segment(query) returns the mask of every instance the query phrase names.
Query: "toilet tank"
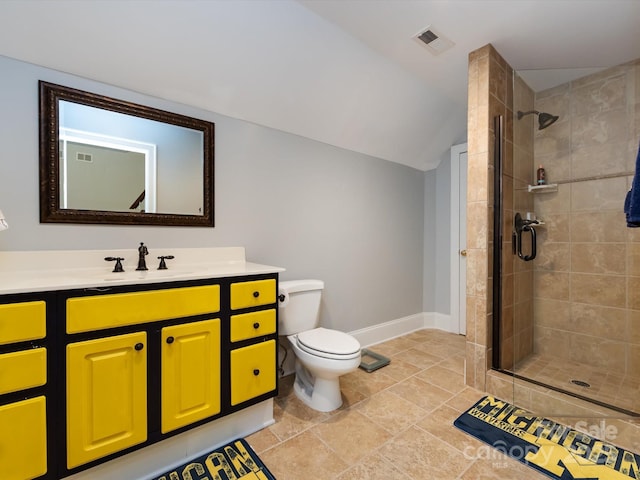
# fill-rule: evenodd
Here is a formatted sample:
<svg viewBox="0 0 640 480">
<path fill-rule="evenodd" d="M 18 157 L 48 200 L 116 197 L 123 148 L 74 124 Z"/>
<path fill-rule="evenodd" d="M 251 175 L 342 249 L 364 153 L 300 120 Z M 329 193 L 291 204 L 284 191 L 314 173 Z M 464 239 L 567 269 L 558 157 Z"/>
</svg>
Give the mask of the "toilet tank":
<svg viewBox="0 0 640 480">
<path fill-rule="evenodd" d="M 315 328 L 318 324 L 319 320 L 320 303 L 322 291 L 324 287 L 324 282 L 319 280 L 297 280 L 295 281 L 285 281 L 279 283 L 279 297 L 278 301 L 279 309 L 278 313 L 279 323 L 279 335 L 291 335 Z"/>
</svg>

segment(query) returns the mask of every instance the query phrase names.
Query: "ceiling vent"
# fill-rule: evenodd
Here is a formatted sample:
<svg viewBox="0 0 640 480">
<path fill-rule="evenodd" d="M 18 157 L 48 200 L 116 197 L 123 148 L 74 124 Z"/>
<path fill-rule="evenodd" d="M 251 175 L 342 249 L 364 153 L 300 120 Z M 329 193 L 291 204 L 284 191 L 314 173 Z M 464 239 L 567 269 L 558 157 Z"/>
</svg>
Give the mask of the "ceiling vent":
<svg viewBox="0 0 640 480">
<path fill-rule="evenodd" d="M 415 35 L 414 38 L 427 48 L 433 55 L 438 55 L 454 46 L 453 42 L 439 33 L 439 32 L 430 26 Z"/>
</svg>

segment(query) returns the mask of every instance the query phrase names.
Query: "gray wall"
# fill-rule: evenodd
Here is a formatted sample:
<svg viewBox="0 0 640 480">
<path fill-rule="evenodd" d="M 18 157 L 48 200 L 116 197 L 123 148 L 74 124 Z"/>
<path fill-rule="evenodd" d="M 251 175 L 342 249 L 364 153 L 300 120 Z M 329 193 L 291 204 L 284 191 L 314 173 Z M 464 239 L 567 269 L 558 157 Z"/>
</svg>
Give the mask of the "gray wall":
<svg viewBox="0 0 640 480">
<path fill-rule="evenodd" d="M 322 319 L 323 325 L 352 331 L 423 311 L 423 245 L 425 210 L 425 174 L 417 170 L 235 119 L 123 90 L 0 56 L 0 205 L 11 227 L 0 235 L 0 250 L 29 250 L 135 248 L 140 240 L 148 244 L 151 255 L 170 252 L 170 247 L 204 247 L 245 246 L 250 261 L 281 266 L 287 269 L 281 279 L 317 277 L 326 282 Z M 215 229 L 174 227 L 39 224 L 38 157 L 38 86 L 39 79 L 210 120 L 216 123 L 215 208 Z"/>
<path fill-rule="evenodd" d="M 435 223 L 437 218 L 436 201 L 437 173 L 436 168 L 424 173 L 424 203 L 425 207 L 424 236 L 424 243 L 423 294 L 423 312 L 434 312 L 436 302 L 435 298 L 437 273 L 436 268 L 436 227 Z"/>
<path fill-rule="evenodd" d="M 437 168 L 426 172 L 424 178 L 425 211 L 424 234 L 423 312 L 435 312 L 447 315 L 451 313 L 450 304 L 451 287 L 450 282 L 450 276 L 451 261 L 450 257 L 451 227 L 451 167 L 450 154 L 443 155 Z"/>
<path fill-rule="evenodd" d="M 435 305 L 430 311 L 446 314 L 450 314 L 451 277 L 450 272 L 451 259 L 450 254 L 451 232 L 451 160 L 449 152 L 441 160 L 436 170 L 436 217 L 434 229 L 436 246 L 435 267 L 437 274 L 437 280 L 435 286 Z"/>
</svg>

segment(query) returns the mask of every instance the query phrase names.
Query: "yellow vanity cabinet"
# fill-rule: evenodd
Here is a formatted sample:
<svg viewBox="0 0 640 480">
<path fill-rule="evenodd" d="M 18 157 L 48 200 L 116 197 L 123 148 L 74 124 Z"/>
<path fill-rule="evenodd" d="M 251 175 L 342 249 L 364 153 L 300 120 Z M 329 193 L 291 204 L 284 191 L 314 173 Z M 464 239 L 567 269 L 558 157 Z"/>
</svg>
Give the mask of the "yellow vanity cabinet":
<svg viewBox="0 0 640 480">
<path fill-rule="evenodd" d="M 221 409 L 220 384 L 220 355 L 221 322 L 219 318 L 220 302 L 220 284 L 153 288 L 130 291 L 115 289 L 106 293 L 67 297 L 65 301 L 66 375 L 66 470 L 71 471 L 86 464 L 141 444 L 157 441 L 164 434 L 220 413 Z"/>
<path fill-rule="evenodd" d="M 161 430 L 163 434 L 217 414 L 221 412 L 220 351 L 220 319 L 207 320 L 165 327 L 161 332 L 162 351 L 161 358 Z"/>
<path fill-rule="evenodd" d="M 65 392 L 58 411 L 64 414 L 64 431 L 57 435 L 63 445 L 49 450 L 61 456 L 58 479 L 68 476 L 124 454 L 157 442 L 273 397 L 277 394 L 277 274 L 257 275 L 113 287 L 106 291 L 69 291 L 59 294 L 59 310 L 65 319 L 56 328 L 64 354 Z"/>
<path fill-rule="evenodd" d="M 229 356 L 230 362 L 230 403 L 232 407 L 261 398 L 269 394 L 275 395 L 277 391 L 276 371 L 277 353 L 276 346 L 277 324 L 276 298 L 277 282 L 275 278 L 232 282 L 230 286 L 230 304 L 231 310 L 229 336 L 231 347 Z"/>
<path fill-rule="evenodd" d="M 46 393 L 47 373 L 46 318 L 46 302 L 42 300 L 33 301 L 11 301 L 0 305 L 0 477 L 4 480 L 31 480 L 46 475 L 48 470 L 47 441 L 47 398 Z"/>
</svg>

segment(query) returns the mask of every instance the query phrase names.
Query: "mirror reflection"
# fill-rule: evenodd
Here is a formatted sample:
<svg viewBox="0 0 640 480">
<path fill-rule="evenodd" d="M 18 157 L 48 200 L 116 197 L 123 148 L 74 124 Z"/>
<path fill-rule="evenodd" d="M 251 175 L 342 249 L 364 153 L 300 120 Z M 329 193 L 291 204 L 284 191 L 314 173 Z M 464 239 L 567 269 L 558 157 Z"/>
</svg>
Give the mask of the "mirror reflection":
<svg viewBox="0 0 640 480">
<path fill-rule="evenodd" d="M 203 121 L 60 86 L 41 81 L 41 222 L 162 224 L 169 225 L 213 225 L 213 123 Z"/>
</svg>

